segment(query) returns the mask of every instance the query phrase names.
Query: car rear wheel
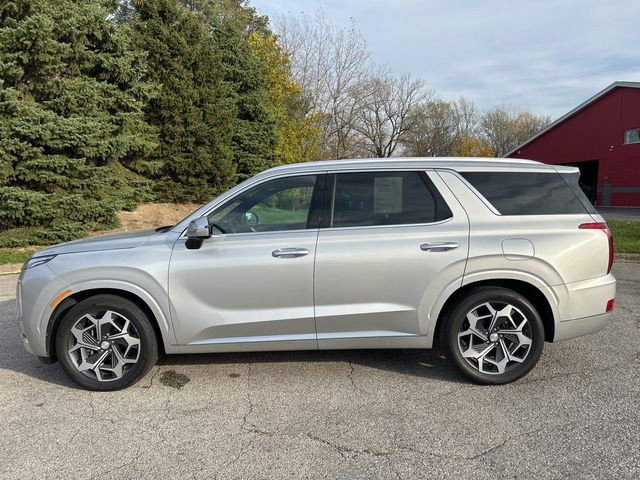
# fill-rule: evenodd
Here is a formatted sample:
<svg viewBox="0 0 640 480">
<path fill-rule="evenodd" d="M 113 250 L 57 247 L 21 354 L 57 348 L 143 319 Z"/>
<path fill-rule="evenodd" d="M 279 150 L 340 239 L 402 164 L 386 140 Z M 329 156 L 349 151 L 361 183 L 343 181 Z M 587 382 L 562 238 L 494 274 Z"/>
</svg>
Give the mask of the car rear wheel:
<svg viewBox="0 0 640 480">
<path fill-rule="evenodd" d="M 56 344 L 56 352 L 61 365 L 70 378 L 83 387 L 93 390 L 116 390 L 129 386 L 144 376 L 156 362 L 158 357 L 158 347 L 153 327 L 145 314 L 135 303 L 116 295 L 98 295 L 84 300 L 70 309 L 63 319 L 57 331 Z"/>
<path fill-rule="evenodd" d="M 511 290 L 498 287 L 487 287 L 474 290 L 456 306 L 452 309 L 445 319 L 442 343 L 447 358 L 469 379 L 479 384 L 504 384 L 515 380 L 527 374 L 537 362 L 542 352 L 544 343 L 544 327 L 539 314 L 535 308 L 525 297 Z"/>
</svg>

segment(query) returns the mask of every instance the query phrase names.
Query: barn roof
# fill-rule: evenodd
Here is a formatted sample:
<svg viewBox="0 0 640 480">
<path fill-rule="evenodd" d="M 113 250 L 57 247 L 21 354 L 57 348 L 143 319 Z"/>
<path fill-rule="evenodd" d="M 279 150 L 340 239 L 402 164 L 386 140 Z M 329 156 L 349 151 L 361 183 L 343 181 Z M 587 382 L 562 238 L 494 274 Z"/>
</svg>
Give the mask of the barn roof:
<svg viewBox="0 0 640 480">
<path fill-rule="evenodd" d="M 539 132 L 504 155 L 504 157 L 508 157 L 536 139 L 540 137 L 558 125 L 574 115 L 618 87 L 636 88 L 640 88 L 640 82 L 626 82 L 618 81 L 611 84 L 582 103 L 564 115 L 555 120 Z"/>
</svg>

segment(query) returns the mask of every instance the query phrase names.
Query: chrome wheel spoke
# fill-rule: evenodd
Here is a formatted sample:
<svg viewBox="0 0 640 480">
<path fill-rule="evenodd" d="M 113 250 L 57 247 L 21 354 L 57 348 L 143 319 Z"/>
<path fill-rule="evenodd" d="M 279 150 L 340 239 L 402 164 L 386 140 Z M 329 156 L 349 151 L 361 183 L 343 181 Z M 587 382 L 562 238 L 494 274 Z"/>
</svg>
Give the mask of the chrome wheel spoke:
<svg viewBox="0 0 640 480">
<path fill-rule="evenodd" d="M 97 351 L 100 350 L 100 347 L 96 345 L 83 342 L 84 341 L 77 341 L 77 342 L 73 347 L 69 349 L 69 353 L 75 352 L 77 350 L 83 348 L 93 351 Z"/>
<path fill-rule="evenodd" d="M 461 354 L 466 358 L 471 358 L 477 360 L 479 360 L 486 356 L 491 350 L 495 348 L 495 344 L 489 344 L 487 347 L 480 351 L 478 351 L 471 346 Z"/>
<path fill-rule="evenodd" d="M 91 332 L 95 327 L 94 325 L 90 325 L 90 326 L 83 329 L 78 328 L 77 324 L 72 327 L 71 332 L 76 341 L 75 346 L 70 349 L 69 352 L 75 351 L 81 348 L 85 348 L 94 351 L 96 351 L 100 349 L 98 344 L 94 336 Z"/>
<path fill-rule="evenodd" d="M 508 362 L 507 362 L 506 358 L 501 359 L 503 360 L 498 361 L 491 359 L 486 358 L 483 360 L 495 366 L 498 374 L 504 373 L 505 371 L 506 366 Z M 479 370 L 484 373 L 490 373 L 482 369 Z"/>
<path fill-rule="evenodd" d="M 491 320 L 489 326 L 487 330 L 490 332 L 494 329 L 495 325 L 498 315 L 499 312 L 494 309 L 490 304 L 489 302 L 488 302 L 484 304 L 491 313 Z"/>
<path fill-rule="evenodd" d="M 114 359 L 114 366 L 110 367 L 105 367 L 104 370 L 111 371 L 117 378 L 121 378 L 123 374 L 123 368 L 125 364 L 136 363 L 132 360 L 126 360 L 116 346 L 112 351 Z"/>
<path fill-rule="evenodd" d="M 98 326 L 98 339 L 102 338 L 107 336 L 106 332 L 108 327 L 112 327 L 117 329 L 118 327 L 113 321 L 114 312 L 110 311 L 106 311 L 103 316 L 99 319 L 97 324 Z M 130 322 L 127 319 L 126 322 Z"/>
<path fill-rule="evenodd" d="M 522 347 L 528 347 L 532 344 L 532 339 L 523 333 L 524 328 L 528 322 L 526 318 L 514 329 L 506 329 L 498 330 L 498 334 L 516 339 L 518 345 L 511 351 L 514 352 Z"/>
<path fill-rule="evenodd" d="M 102 351 L 97 353 L 83 358 L 82 363 L 78 366 L 78 370 L 81 371 L 91 370 L 98 374 L 98 371 L 103 364 L 107 356 L 109 356 L 109 351 Z"/>
<path fill-rule="evenodd" d="M 494 314 L 486 315 L 477 315 L 477 309 L 466 314 L 466 318 L 469 323 L 469 328 L 463 332 L 459 333 L 459 337 L 463 335 L 473 334 L 479 337 L 486 342 L 487 337 L 484 333 L 478 326 L 478 322 L 490 318 Z M 485 306 L 491 307 L 486 303 Z"/>
</svg>

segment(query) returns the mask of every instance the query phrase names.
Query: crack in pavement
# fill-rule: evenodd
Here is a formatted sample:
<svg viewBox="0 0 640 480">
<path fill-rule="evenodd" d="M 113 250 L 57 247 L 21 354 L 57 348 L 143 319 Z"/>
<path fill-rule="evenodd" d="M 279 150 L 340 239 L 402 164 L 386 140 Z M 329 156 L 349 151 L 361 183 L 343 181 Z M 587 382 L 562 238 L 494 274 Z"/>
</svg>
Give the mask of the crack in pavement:
<svg viewBox="0 0 640 480">
<path fill-rule="evenodd" d="M 351 361 L 347 362 L 349 363 L 350 370 L 347 376 L 349 379 L 351 384 L 354 391 L 357 390 L 353 376 L 354 372 L 354 367 L 352 362 Z"/>
<path fill-rule="evenodd" d="M 318 442 L 328 446 L 335 450 L 345 459 L 352 459 L 361 454 L 366 454 L 378 457 L 385 457 L 393 454 L 393 450 L 373 450 L 368 448 L 362 449 L 356 449 L 341 445 L 311 433 L 310 431 L 306 433 L 307 438 Z M 346 454 L 354 454 L 350 456 Z"/>
<path fill-rule="evenodd" d="M 267 434 L 257 428 L 255 424 L 249 422 L 248 417 L 253 414 L 255 406 L 252 399 L 251 394 L 250 381 L 251 383 L 251 369 L 252 363 L 247 363 L 247 379 L 246 383 L 247 393 L 246 398 L 248 405 L 247 409 L 242 418 L 242 422 L 240 426 L 241 433 L 250 434 Z M 251 435 L 248 440 L 249 441 L 244 442 L 240 448 L 240 451 L 228 462 L 221 467 L 219 472 L 216 472 L 214 478 L 219 478 L 218 474 L 223 472 L 242 458 L 252 444 L 256 437 Z"/>
<path fill-rule="evenodd" d="M 253 414 L 256 407 L 252 399 L 250 382 L 251 380 L 251 363 L 249 363 L 247 373 L 247 393 L 246 397 L 248 405 L 247 410 L 243 417 L 242 421 L 241 430 L 250 433 L 254 433 L 268 436 L 272 436 L 272 433 L 268 431 L 260 429 L 253 423 L 249 422 L 248 417 Z"/>
<path fill-rule="evenodd" d="M 163 365 L 163 363 L 159 362 L 156 365 L 157 367 L 153 374 L 151 375 L 150 380 L 148 385 L 140 385 L 140 388 L 147 389 L 153 388 L 153 384 L 155 379 L 158 375 L 162 369 Z"/>
</svg>

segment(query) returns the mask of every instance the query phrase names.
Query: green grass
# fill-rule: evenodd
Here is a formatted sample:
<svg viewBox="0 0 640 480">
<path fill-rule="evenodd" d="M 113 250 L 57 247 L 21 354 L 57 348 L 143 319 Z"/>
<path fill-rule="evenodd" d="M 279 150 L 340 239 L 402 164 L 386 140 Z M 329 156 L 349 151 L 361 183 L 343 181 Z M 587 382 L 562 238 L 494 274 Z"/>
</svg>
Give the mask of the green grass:
<svg viewBox="0 0 640 480">
<path fill-rule="evenodd" d="M 640 221 L 630 220 L 608 220 L 607 223 L 612 231 L 614 240 L 614 249 L 616 253 L 640 253 Z"/>
<path fill-rule="evenodd" d="M 266 224 L 264 223 L 275 224 L 287 224 L 298 223 L 302 225 L 306 225 L 308 212 L 306 209 L 302 209 L 295 211 L 269 207 L 262 205 L 256 205 L 250 210 L 259 216 L 259 223 Z"/>
<path fill-rule="evenodd" d="M 42 249 L 42 247 L 25 247 L 21 248 L 0 248 L 0 265 L 5 264 L 19 264 L 24 263 L 29 256 L 36 251 Z"/>
</svg>

